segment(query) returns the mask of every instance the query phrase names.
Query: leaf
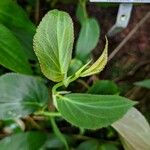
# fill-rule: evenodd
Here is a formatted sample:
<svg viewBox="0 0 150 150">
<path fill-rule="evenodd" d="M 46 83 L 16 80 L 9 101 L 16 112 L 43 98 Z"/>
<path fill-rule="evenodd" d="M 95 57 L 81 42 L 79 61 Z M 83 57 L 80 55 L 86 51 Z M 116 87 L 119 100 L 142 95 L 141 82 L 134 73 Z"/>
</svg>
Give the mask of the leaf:
<svg viewBox="0 0 150 150">
<path fill-rule="evenodd" d="M 59 95 L 54 99 L 54 103 L 56 107 L 58 110 L 67 121 L 74 125 L 82 128 L 93 129 L 105 127 L 111 124 L 115 121 L 119 119 L 126 113 L 129 108 L 135 104 L 135 102 L 133 102 L 125 98 L 119 96 L 113 95 L 100 95 L 82 94 L 68 94 L 64 96 Z"/>
<path fill-rule="evenodd" d="M 90 55 L 92 51 L 96 46 L 98 42 L 100 33 L 99 26 L 99 25 L 96 19 L 92 18 L 88 18 L 90 19 L 86 19 L 82 24 L 81 29 L 77 43 L 76 48 L 76 58 L 82 60 L 84 62 L 86 62 L 89 58 Z"/>
<path fill-rule="evenodd" d="M 10 74 L 6 74 L 0 77 L 0 119 L 11 119 L 16 118 L 23 117 L 34 112 L 35 111 L 42 108 L 46 103 L 48 99 L 48 91 L 42 80 L 39 79 L 35 77 L 20 74 L 12 73 L 8 73 Z"/>
<path fill-rule="evenodd" d="M 148 123 L 144 117 L 137 109 L 133 108 L 128 111 L 128 112 L 123 118 L 112 124 L 112 127 L 120 134 L 122 142 L 123 142 L 123 147 L 124 145 L 125 150 L 149 150 L 150 148 L 150 127 Z"/>
<path fill-rule="evenodd" d="M 49 138 L 47 140 L 42 148 L 45 150 L 50 149 L 62 149 L 63 150 L 64 146 L 64 144 L 62 142 L 56 135 L 52 134 L 51 134 Z"/>
<path fill-rule="evenodd" d="M 99 150 L 120 150 L 113 144 L 103 144 L 101 145 Z"/>
<path fill-rule="evenodd" d="M 35 30 L 35 26 L 29 19 L 27 15 L 24 11 L 15 1 L 9 0 L 1 0 L 0 3 L 0 23 L 4 24 L 6 27 L 10 29 L 19 41 L 23 47 L 24 52 L 25 50 L 25 55 L 30 59 L 35 59 L 35 55 L 33 51 L 32 44 L 33 34 L 34 36 Z"/>
<path fill-rule="evenodd" d="M 100 145 L 98 141 L 96 140 L 88 140 L 84 142 L 83 142 L 78 146 L 77 150 L 99 150 Z"/>
<path fill-rule="evenodd" d="M 55 122 L 54 118 L 49 119 L 51 120 L 52 127 L 55 134 L 65 146 L 66 150 L 69 150 L 69 147 L 67 142 L 64 136 L 60 131 Z"/>
<path fill-rule="evenodd" d="M 102 54 L 96 62 L 86 70 L 83 72 L 82 73 L 80 76 L 83 77 L 88 76 L 92 76 L 90 75 L 96 74 L 102 71 L 104 68 L 107 62 L 108 54 L 108 41 L 106 37 L 106 44 L 104 50 Z"/>
<path fill-rule="evenodd" d="M 135 85 L 146 88 L 150 89 L 150 79 L 148 79 L 141 81 L 133 83 L 135 84 Z"/>
<path fill-rule="evenodd" d="M 46 138 L 47 140 L 47 135 L 45 133 L 41 132 L 28 132 L 24 133 L 21 133 L 15 134 L 5 138 L 0 141 L 0 147 L 4 150 L 21 150 L 19 149 L 24 150 L 37 150 L 41 148 L 45 142 Z"/>
<path fill-rule="evenodd" d="M 43 74 L 49 79 L 53 81 L 57 82 L 61 81 L 66 78 L 68 69 L 71 59 L 73 42 L 74 38 L 73 29 L 73 25 L 71 17 L 65 12 L 56 10 L 51 10 L 53 11 L 48 12 L 42 20 L 38 28 L 34 38 L 34 49 L 37 56 L 39 60 Z"/>
<path fill-rule="evenodd" d="M 108 95 L 112 95 L 120 93 L 119 92 L 119 90 L 117 86 L 113 81 L 109 80 L 100 80 L 96 81 L 88 90 L 87 93 L 94 94 Z"/>
<path fill-rule="evenodd" d="M 15 37 L 11 32 L 11 31 L 4 26 L 5 25 L 0 24 L 0 56 L 0 65 L 2 65 L 7 68 L 13 71 L 21 73 L 30 74 L 32 73 L 30 66 L 27 60 L 27 58 L 24 52 L 23 51 L 22 47 L 18 41 Z"/>
<path fill-rule="evenodd" d="M 68 72 L 68 76 L 70 76 L 76 73 L 83 65 L 82 61 L 81 61 L 77 59 L 72 59 L 70 64 Z"/>
</svg>

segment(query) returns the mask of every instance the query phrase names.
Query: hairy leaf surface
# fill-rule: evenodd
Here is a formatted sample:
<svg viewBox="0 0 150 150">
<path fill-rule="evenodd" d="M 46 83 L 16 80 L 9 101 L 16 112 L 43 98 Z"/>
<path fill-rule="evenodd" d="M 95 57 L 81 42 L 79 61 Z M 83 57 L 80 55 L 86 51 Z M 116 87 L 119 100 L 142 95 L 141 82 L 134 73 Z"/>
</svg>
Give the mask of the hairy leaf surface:
<svg viewBox="0 0 150 150">
<path fill-rule="evenodd" d="M 66 120 L 76 126 L 84 128 L 93 129 L 98 128 L 105 127 L 111 124 L 122 117 L 127 111 L 130 107 L 131 107 L 136 103 L 124 98 L 119 96 L 113 95 L 101 95 L 81 94 L 68 94 L 68 95 L 56 97 L 55 101 L 56 107 L 57 107 L 59 111 Z"/>
<path fill-rule="evenodd" d="M 37 31 L 34 38 L 34 49 L 37 56 L 39 60 L 43 74 L 49 79 L 56 82 L 62 81 L 65 77 L 66 79 L 68 68 L 71 60 L 73 41 L 74 40 L 73 25 L 72 20 L 70 16 L 65 12 L 56 10 L 51 10 L 53 11 L 48 12 L 42 20 L 40 24 L 37 29 Z"/>
<path fill-rule="evenodd" d="M 48 93 L 47 89 L 42 80 L 39 79 L 35 77 L 24 75 L 13 73 L 9 73 L 11 74 L 6 74 L 0 77 L 0 119 L 12 119 L 26 116 L 26 115 L 30 114 L 39 109 L 43 107 L 46 103 L 48 99 Z"/>
<path fill-rule="evenodd" d="M 0 24 L 0 65 L 2 65 L 7 68 L 13 71 L 21 73 L 30 74 L 32 73 L 30 66 L 27 60 L 27 58 L 24 52 L 22 47 L 16 38 L 11 32 L 11 31 L 4 26 L 5 25 Z"/>
</svg>

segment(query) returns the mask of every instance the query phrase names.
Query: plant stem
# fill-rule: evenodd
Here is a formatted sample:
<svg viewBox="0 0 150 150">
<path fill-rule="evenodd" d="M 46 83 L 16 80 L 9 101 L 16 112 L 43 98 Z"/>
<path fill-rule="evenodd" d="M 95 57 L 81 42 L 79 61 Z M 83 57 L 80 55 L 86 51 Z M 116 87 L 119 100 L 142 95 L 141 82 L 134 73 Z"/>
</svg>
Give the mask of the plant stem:
<svg viewBox="0 0 150 150">
<path fill-rule="evenodd" d="M 31 118 L 33 117 L 27 116 L 25 119 L 31 123 L 31 125 L 39 130 L 42 130 L 42 127 L 36 123 L 37 122 L 33 120 L 35 119 Z"/>
<path fill-rule="evenodd" d="M 36 112 L 35 115 L 43 115 L 47 117 L 61 117 L 61 114 L 57 112 L 53 112 L 43 111 L 38 111 L 40 112 Z"/>
<path fill-rule="evenodd" d="M 88 15 L 86 9 L 86 0 L 79 0 L 81 6 L 83 10 L 84 17 L 85 21 L 88 17 Z"/>
<path fill-rule="evenodd" d="M 81 84 L 87 89 L 91 88 L 90 87 L 84 80 L 78 79 L 77 82 Z"/>
<path fill-rule="evenodd" d="M 59 83 L 58 83 L 55 85 L 54 86 L 52 89 L 52 93 L 55 95 L 57 92 L 57 88 L 58 88 L 64 85 L 64 84 L 65 83 L 61 82 Z"/>
</svg>

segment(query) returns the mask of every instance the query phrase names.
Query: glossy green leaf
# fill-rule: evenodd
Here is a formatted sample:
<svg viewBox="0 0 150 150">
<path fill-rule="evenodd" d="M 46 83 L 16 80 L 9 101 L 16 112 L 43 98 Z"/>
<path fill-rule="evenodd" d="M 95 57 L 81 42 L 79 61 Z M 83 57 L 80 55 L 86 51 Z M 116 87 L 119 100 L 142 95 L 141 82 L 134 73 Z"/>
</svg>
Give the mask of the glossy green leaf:
<svg viewBox="0 0 150 150">
<path fill-rule="evenodd" d="M 88 90 L 87 93 L 94 94 L 109 95 L 118 94 L 119 92 L 119 90 L 117 86 L 113 81 L 107 80 L 100 80 L 96 81 Z"/>
<path fill-rule="evenodd" d="M 32 73 L 30 66 L 27 60 L 27 58 L 24 52 L 22 47 L 16 38 L 11 32 L 11 31 L 4 26 L 5 25 L 0 24 L 0 65 L 2 65 L 7 68 L 13 71 L 21 73 L 30 74 Z"/>
<path fill-rule="evenodd" d="M 86 70 L 83 72 L 82 73 L 80 76 L 83 77 L 88 76 L 92 76 L 90 75 L 96 74 L 102 71 L 104 68 L 107 62 L 108 56 L 108 41 L 106 37 L 106 44 L 104 50 L 102 54 L 97 61 L 93 64 Z"/>
<path fill-rule="evenodd" d="M 96 140 L 88 140 L 84 142 L 83 142 L 78 146 L 77 150 L 99 150 L 100 145 L 98 141 Z"/>
<path fill-rule="evenodd" d="M 0 141 L 0 146 L 2 149 L 3 150 L 37 150 L 41 148 L 44 144 L 47 138 L 47 135 L 45 133 L 41 132 L 27 132 L 25 133 L 21 133 L 15 134 L 5 138 Z"/>
<path fill-rule="evenodd" d="M 135 85 L 146 88 L 150 89 L 150 79 L 147 79 L 142 81 L 136 82 L 135 81 Z"/>
<path fill-rule="evenodd" d="M 71 17 L 65 12 L 56 10 L 51 10 L 53 11 L 48 12 L 42 20 L 40 24 L 37 29 L 37 31 L 34 38 L 34 49 L 37 56 L 39 60 L 43 74 L 49 79 L 53 81 L 57 82 L 61 81 L 66 78 L 68 69 L 71 59 L 73 42 L 74 38 L 73 29 L 73 25 Z"/>
<path fill-rule="evenodd" d="M 24 75 L 13 73 L 9 73 L 11 74 L 6 74 L 0 77 L 0 119 L 11 119 L 16 118 L 23 117 L 34 112 L 35 111 L 42 108 L 46 103 L 48 99 L 48 91 L 42 80 L 35 77 Z"/>
<path fill-rule="evenodd" d="M 65 119 L 72 124 L 76 126 L 84 128 L 93 129 L 105 127 L 111 124 L 121 118 L 127 111 L 130 108 L 136 103 L 125 98 L 114 95 L 101 95 L 81 94 L 68 94 L 64 96 L 57 96 L 54 100 L 55 105 L 64 118 Z"/>
<path fill-rule="evenodd" d="M 76 57 L 84 62 L 86 62 L 90 55 L 92 51 L 96 46 L 98 42 L 100 33 L 99 26 L 97 20 L 93 18 L 88 18 L 90 19 L 86 19 L 83 23 L 81 27 L 81 29 L 77 43 L 76 48 Z"/>
<path fill-rule="evenodd" d="M 24 52 L 25 50 L 25 54 L 28 58 L 33 59 L 35 59 L 35 54 L 34 54 L 32 46 L 33 36 L 35 32 L 35 28 L 34 24 L 30 21 L 27 15 L 24 11 L 15 1 L 9 0 L 1 0 L 0 3 L 0 23 L 4 24 L 6 27 L 10 29 L 17 38 L 23 47 Z"/>
<path fill-rule="evenodd" d="M 112 124 L 112 127 L 120 134 L 121 138 L 121 140 L 125 149 L 126 150 L 149 150 L 150 148 L 150 127 L 148 123 L 144 117 L 137 109 L 133 108 L 132 107 L 123 118 Z"/>
</svg>

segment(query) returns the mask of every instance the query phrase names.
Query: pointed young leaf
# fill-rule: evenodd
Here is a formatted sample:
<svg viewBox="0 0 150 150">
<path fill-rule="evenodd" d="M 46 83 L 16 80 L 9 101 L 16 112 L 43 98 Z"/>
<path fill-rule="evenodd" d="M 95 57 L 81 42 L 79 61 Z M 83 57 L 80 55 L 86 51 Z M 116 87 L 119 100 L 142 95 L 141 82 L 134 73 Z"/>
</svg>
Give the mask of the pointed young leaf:
<svg viewBox="0 0 150 150">
<path fill-rule="evenodd" d="M 148 123 L 144 117 L 137 109 L 133 108 L 126 113 L 123 118 L 112 124 L 112 127 L 120 134 L 121 138 L 121 140 L 125 149 L 126 150 L 149 150 L 150 148 L 150 127 Z"/>
<path fill-rule="evenodd" d="M 108 54 L 108 41 L 106 37 L 106 44 L 104 50 L 102 54 L 96 62 L 86 70 L 83 72 L 82 73 L 80 76 L 83 77 L 88 76 L 92 76 L 90 75 L 96 74 L 102 71 L 104 68 L 107 62 Z"/>
<path fill-rule="evenodd" d="M 0 78 L 0 119 L 12 119 L 26 116 L 27 115 L 32 113 L 37 110 L 42 108 L 46 103 L 48 99 L 48 91 L 42 80 L 39 79 L 35 77 L 20 74 L 12 73 L 7 73 L 9 74 L 2 75 Z"/>
<path fill-rule="evenodd" d="M 2 65 L 7 68 L 11 70 L 16 72 L 28 74 L 32 74 L 32 72 L 29 64 L 27 60 L 28 59 L 24 52 L 22 47 L 16 38 L 11 32 L 11 31 L 4 26 L 5 25 L 0 24 L 0 65 Z"/>
<path fill-rule="evenodd" d="M 66 12 L 55 10 L 51 10 L 53 11 L 48 12 L 42 20 L 40 24 L 37 29 L 37 31 L 34 38 L 34 50 L 37 56 L 41 66 L 41 69 L 44 75 L 49 79 L 56 82 L 62 81 L 65 77 L 66 79 L 68 69 L 71 59 L 73 42 L 74 38 L 73 27 L 73 23 L 71 18 Z"/>
<path fill-rule="evenodd" d="M 130 108 L 136 103 L 125 98 L 114 95 L 101 95 L 81 94 L 67 94 L 69 95 L 61 96 L 56 96 L 54 102 L 58 110 L 67 121 L 76 126 L 89 129 L 95 129 L 105 127 L 112 124 L 114 122 L 121 118 L 127 111 Z"/>
<path fill-rule="evenodd" d="M 81 27 L 80 35 L 79 36 L 76 47 L 76 57 L 84 62 L 86 62 L 89 58 L 92 51 L 96 46 L 98 42 L 100 33 L 99 26 L 99 25 L 96 19 L 92 18 L 88 18 L 90 19 L 86 19 L 83 23 Z"/>
</svg>

